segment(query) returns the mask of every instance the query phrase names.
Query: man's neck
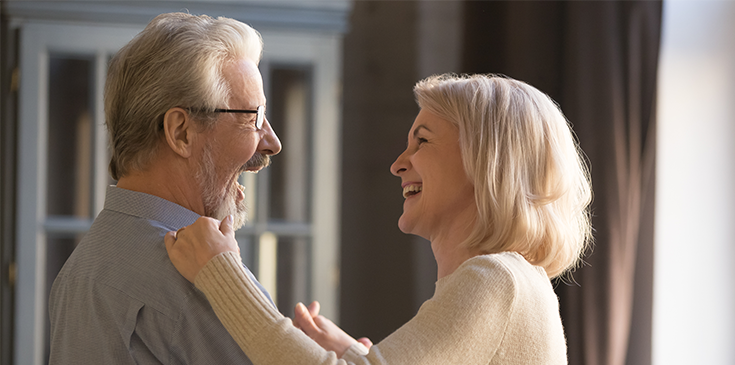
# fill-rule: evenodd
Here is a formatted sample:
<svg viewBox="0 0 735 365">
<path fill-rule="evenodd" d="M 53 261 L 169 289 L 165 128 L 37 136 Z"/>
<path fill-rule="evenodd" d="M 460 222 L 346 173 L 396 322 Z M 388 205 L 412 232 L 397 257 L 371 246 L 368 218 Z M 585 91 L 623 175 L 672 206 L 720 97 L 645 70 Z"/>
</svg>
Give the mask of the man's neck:
<svg viewBox="0 0 735 365">
<path fill-rule="evenodd" d="M 197 191 L 195 182 L 191 175 L 179 170 L 167 168 L 159 168 L 151 166 L 144 171 L 133 171 L 120 178 L 117 183 L 117 187 L 128 190 L 145 193 L 151 195 L 170 201 L 201 215 L 204 215 L 204 209 L 201 194 Z"/>
</svg>

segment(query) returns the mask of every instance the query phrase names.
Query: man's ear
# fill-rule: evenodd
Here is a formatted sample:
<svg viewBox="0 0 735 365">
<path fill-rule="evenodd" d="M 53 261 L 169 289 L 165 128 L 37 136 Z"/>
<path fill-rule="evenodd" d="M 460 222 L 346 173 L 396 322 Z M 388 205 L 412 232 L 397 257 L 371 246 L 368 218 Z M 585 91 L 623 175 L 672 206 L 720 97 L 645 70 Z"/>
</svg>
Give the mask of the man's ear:
<svg viewBox="0 0 735 365">
<path fill-rule="evenodd" d="M 163 126 L 165 137 L 167 144 L 174 152 L 182 157 L 186 158 L 191 157 L 193 137 L 196 131 L 188 112 L 184 108 L 175 107 L 170 109 L 165 113 L 163 121 Z"/>
</svg>

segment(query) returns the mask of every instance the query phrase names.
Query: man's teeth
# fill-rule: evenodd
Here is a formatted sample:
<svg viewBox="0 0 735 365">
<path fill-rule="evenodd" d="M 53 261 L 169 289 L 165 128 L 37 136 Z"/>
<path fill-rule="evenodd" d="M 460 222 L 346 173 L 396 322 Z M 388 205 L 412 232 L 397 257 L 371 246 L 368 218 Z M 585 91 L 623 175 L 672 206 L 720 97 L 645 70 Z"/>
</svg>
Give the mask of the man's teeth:
<svg viewBox="0 0 735 365">
<path fill-rule="evenodd" d="M 403 188 L 403 197 L 406 198 L 409 196 L 413 195 L 422 191 L 422 186 L 420 185 L 408 185 Z"/>
<path fill-rule="evenodd" d="M 237 196 L 238 200 L 246 198 L 245 197 L 245 186 L 242 185 L 236 182 L 235 185 L 237 188 Z"/>
</svg>

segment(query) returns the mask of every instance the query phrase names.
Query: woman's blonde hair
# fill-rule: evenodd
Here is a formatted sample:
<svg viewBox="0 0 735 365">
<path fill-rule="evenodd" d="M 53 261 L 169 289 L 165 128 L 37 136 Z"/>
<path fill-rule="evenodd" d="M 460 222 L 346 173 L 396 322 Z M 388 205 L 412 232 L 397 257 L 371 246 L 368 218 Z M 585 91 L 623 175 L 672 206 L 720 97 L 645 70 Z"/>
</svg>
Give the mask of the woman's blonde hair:
<svg viewBox="0 0 735 365">
<path fill-rule="evenodd" d="M 222 73 L 223 67 L 227 61 L 246 59 L 259 63 L 262 52 L 262 39 L 259 33 L 249 26 L 233 19 L 191 15 L 184 13 L 160 14 L 150 22 L 147 27 L 117 53 L 110 62 L 104 95 L 106 119 L 112 152 L 109 172 L 116 180 L 133 170 L 143 169 L 156 152 L 164 114 L 172 107 L 183 107 L 204 110 L 212 110 L 216 108 L 228 108 L 229 86 Z M 192 112 L 195 119 L 204 129 L 213 127 L 216 114 Z"/>
<path fill-rule="evenodd" d="M 419 106 L 458 126 L 464 169 L 474 185 L 478 218 L 469 237 L 464 244 L 486 253 L 513 251 L 520 253 L 530 262 L 545 269 L 549 277 L 555 277 L 575 266 L 591 241 L 591 227 L 588 207 L 591 201 L 591 189 L 588 169 L 567 121 L 556 104 L 546 95 L 528 84 L 505 77 L 492 75 L 470 75 L 460 76 L 448 74 L 430 77 L 417 83 L 414 92 Z"/>
</svg>

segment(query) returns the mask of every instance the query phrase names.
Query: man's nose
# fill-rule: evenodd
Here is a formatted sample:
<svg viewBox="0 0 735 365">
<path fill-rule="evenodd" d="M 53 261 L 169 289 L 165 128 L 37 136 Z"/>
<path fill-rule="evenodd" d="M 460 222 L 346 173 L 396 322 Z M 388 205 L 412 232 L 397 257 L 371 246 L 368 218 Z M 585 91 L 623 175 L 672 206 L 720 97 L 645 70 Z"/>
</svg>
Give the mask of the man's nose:
<svg viewBox="0 0 735 365">
<path fill-rule="evenodd" d="M 266 118 L 263 124 L 263 129 L 264 135 L 259 144 L 258 149 L 259 152 L 266 155 L 274 155 L 278 154 L 281 150 L 282 146 L 280 141 L 278 137 L 275 132 L 272 128 L 269 122 Z"/>
</svg>

